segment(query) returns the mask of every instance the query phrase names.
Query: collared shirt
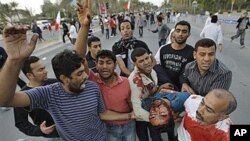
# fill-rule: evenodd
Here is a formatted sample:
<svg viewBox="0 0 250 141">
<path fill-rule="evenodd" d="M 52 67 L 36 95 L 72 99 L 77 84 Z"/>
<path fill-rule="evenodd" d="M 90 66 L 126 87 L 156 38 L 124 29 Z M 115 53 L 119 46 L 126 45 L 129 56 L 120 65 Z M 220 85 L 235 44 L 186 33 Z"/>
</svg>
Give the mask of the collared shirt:
<svg viewBox="0 0 250 141">
<path fill-rule="evenodd" d="M 214 63 L 210 68 L 206 74 L 202 76 L 199 71 L 196 61 L 191 62 L 186 65 L 184 73 L 184 77 L 187 81 L 192 89 L 194 90 L 196 94 L 204 96 L 211 90 L 216 88 L 220 88 L 228 90 L 231 84 L 232 78 L 232 73 L 223 63 L 216 59 Z"/>
<path fill-rule="evenodd" d="M 223 42 L 223 37 L 222 32 L 221 25 L 219 25 L 216 23 L 210 23 L 209 25 L 205 26 L 200 34 L 200 37 L 212 39 L 215 43 L 220 44 L 224 43 Z"/>
<path fill-rule="evenodd" d="M 123 113 L 127 113 L 132 111 L 132 107 L 130 106 L 131 100 L 131 91 L 128 80 L 126 77 L 123 77 L 116 74 L 117 79 L 113 84 L 109 85 L 108 85 L 103 81 L 98 73 L 94 73 L 91 71 L 90 70 L 89 79 L 97 83 L 101 91 L 102 96 L 105 104 L 106 109 L 111 110 L 117 112 Z M 109 121 L 105 123 L 120 124 L 125 124 L 129 122 L 129 120 L 121 120 L 117 121 Z"/>
<path fill-rule="evenodd" d="M 139 74 L 140 75 L 138 79 L 138 69 L 139 68 L 135 67 L 134 71 L 131 73 L 128 79 L 129 79 L 129 83 L 131 88 L 131 100 L 133 107 L 134 112 L 139 121 L 149 121 L 149 112 L 145 110 L 141 107 L 142 102 L 141 100 L 148 97 L 150 95 L 150 91 L 151 87 L 156 85 L 158 82 L 157 76 L 155 71 L 153 69 L 152 71 L 150 75 L 151 75 L 152 79 L 151 79 L 144 74 L 142 73 Z M 139 82 L 141 78 L 142 81 L 140 82 L 138 84 L 138 80 Z"/>
<path fill-rule="evenodd" d="M 203 97 L 198 95 L 191 95 L 185 102 L 184 104 L 185 108 L 185 114 L 183 118 L 181 123 L 177 129 L 178 136 L 178 140 L 181 141 L 229 141 L 229 128 L 232 123 L 232 122 L 229 117 L 225 119 L 214 124 L 208 125 L 207 126 L 201 125 L 197 122 L 196 116 L 196 112 Z"/>
</svg>

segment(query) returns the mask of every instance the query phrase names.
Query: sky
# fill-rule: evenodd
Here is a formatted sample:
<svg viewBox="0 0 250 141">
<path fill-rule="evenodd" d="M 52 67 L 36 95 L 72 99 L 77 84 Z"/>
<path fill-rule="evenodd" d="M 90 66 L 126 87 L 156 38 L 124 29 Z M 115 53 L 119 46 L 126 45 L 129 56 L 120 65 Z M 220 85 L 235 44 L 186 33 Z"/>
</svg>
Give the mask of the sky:
<svg viewBox="0 0 250 141">
<path fill-rule="evenodd" d="M 158 6 L 162 6 L 161 5 L 164 0 L 138 0 L 141 1 L 146 2 L 150 2 Z M 132 0 L 132 1 L 133 1 L 134 0 Z"/>
<path fill-rule="evenodd" d="M 32 8 L 32 12 L 35 14 L 33 15 L 41 13 L 41 6 L 44 2 L 44 0 L 1 0 L 1 3 L 8 3 L 13 2 L 13 1 L 18 3 L 18 8 L 23 9 L 25 9 L 26 6 L 29 10 L 30 9 Z M 49 0 L 54 3 L 55 2 L 57 1 L 55 0 Z"/>
<path fill-rule="evenodd" d="M 30 10 L 31 8 L 34 15 L 37 14 L 41 13 L 41 5 L 43 4 L 44 0 L 1 0 L 1 3 L 8 3 L 13 2 L 13 1 L 18 3 L 18 8 L 23 9 L 25 9 L 26 7 Z M 156 4 L 158 6 L 160 6 L 164 0 L 140 0 L 138 1 L 149 2 Z M 58 0 L 49 0 L 53 3 L 57 1 Z"/>
</svg>

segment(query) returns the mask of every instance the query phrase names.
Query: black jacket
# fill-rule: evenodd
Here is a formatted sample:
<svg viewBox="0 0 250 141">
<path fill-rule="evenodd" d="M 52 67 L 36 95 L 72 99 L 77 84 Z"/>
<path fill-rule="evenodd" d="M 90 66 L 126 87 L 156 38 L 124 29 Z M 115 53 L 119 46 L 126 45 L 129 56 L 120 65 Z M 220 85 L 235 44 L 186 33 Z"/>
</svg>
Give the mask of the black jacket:
<svg viewBox="0 0 250 141">
<path fill-rule="evenodd" d="M 14 111 L 15 125 L 20 131 L 29 136 L 35 136 L 52 137 L 59 137 L 59 136 L 56 130 L 55 130 L 50 134 L 49 135 L 43 134 L 41 130 L 40 129 L 40 124 L 44 121 L 46 121 L 46 126 L 49 126 L 54 124 L 54 122 L 50 114 L 46 111 L 42 109 L 35 109 L 30 112 L 28 111 L 24 108 L 18 107 L 19 108 L 14 108 Z M 43 86 L 57 82 L 59 82 L 55 79 L 48 79 L 43 85 Z M 28 90 L 33 88 L 31 87 L 30 87 L 26 85 L 26 86 L 21 89 L 24 90 Z M 28 120 L 28 116 L 30 116 L 33 121 L 34 124 L 30 123 Z"/>
</svg>

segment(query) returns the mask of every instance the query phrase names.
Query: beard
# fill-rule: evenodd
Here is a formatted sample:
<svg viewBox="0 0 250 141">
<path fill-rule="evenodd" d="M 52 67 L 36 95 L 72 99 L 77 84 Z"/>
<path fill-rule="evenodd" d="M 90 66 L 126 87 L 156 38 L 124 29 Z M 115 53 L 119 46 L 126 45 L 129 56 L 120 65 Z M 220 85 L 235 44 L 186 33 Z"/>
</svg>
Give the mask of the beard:
<svg viewBox="0 0 250 141">
<path fill-rule="evenodd" d="M 175 38 L 175 42 L 179 44 L 185 44 L 187 39 L 187 38 L 183 40 L 179 41 Z"/>
</svg>

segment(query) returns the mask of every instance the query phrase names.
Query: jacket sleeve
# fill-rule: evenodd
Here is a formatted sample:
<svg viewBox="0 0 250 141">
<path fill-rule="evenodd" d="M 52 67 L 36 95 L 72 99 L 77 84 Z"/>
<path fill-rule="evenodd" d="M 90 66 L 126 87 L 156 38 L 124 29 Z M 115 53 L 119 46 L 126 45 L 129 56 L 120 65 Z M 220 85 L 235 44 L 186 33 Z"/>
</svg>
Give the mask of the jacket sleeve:
<svg viewBox="0 0 250 141">
<path fill-rule="evenodd" d="M 40 129 L 39 124 L 38 126 L 34 125 L 28 121 L 28 115 L 29 115 L 28 111 L 27 111 L 23 108 L 14 108 L 14 113 L 15 125 L 20 131 L 29 136 L 43 136 L 43 134 Z"/>
</svg>

